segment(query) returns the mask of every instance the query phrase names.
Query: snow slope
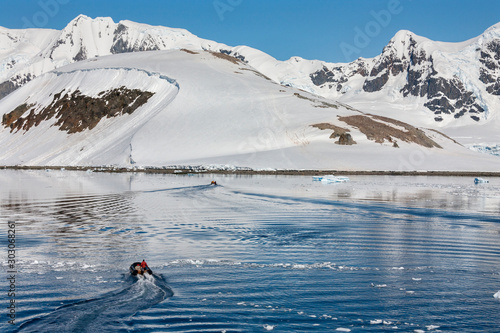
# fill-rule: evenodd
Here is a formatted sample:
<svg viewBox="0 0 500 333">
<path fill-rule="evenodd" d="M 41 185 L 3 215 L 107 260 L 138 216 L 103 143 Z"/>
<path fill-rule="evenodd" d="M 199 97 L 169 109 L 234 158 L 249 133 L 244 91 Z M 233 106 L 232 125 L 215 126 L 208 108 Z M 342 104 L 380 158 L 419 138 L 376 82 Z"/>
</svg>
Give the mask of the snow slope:
<svg viewBox="0 0 500 333">
<path fill-rule="evenodd" d="M 50 72 L 41 76 L 10 95 L 1 102 L 1 110 L 14 110 L 21 100 L 29 104 L 35 103 L 39 105 L 38 109 L 51 103 L 53 95 L 64 90 L 67 92 L 79 90 L 86 96 L 97 96 L 102 91 L 125 86 L 131 89 L 142 89 L 156 93 L 147 104 L 147 112 L 143 107 L 131 115 L 110 119 L 103 119 L 96 128 L 85 132 L 70 134 L 53 127 L 55 121 L 46 121 L 27 131 L 12 132 L 7 128 L 2 128 L 1 132 L 2 152 L 1 157 L 6 164 L 49 165 L 113 164 L 124 165 L 130 163 L 130 138 L 136 131 L 170 103 L 178 92 L 178 87 L 175 82 L 158 74 L 132 68 L 106 68 L 102 69 L 60 71 Z"/>
<path fill-rule="evenodd" d="M 0 115 L 7 114 L 23 103 L 35 106 L 33 112 L 37 112 L 50 103 L 56 93 L 80 90 L 82 94 L 98 98 L 103 91 L 124 86 L 128 88 L 154 92 L 153 97 L 133 113 L 101 120 L 95 128 L 72 134 L 62 131 L 55 126 L 56 119 L 46 120 L 28 130 L 12 131 L 4 126 L 0 127 L 0 165 L 31 165 L 52 166 L 99 165 L 136 166 L 211 165 L 260 169 L 396 170 L 497 171 L 498 158 L 471 151 L 433 131 L 424 132 L 443 148 L 426 148 L 418 144 L 394 139 L 380 143 L 371 140 L 357 128 L 339 120 L 339 116 L 349 117 L 364 114 L 352 108 L 291 87 L 285 87 L 264 76 L 247 64 L 222 54 L 192 49 L 165 51 L 128 53 L 101 57 L 74 63 L 42 75 L 0 100 Z M 339 145 L 329 138 L 333 131 L 317 129 L 311 124 L 328 123 L 350 130 L 355 145 Z M 378 120 L 396 128 L 401 126 Z M 393 147 L 396 140 L 399 148 Z"/>
</svg>

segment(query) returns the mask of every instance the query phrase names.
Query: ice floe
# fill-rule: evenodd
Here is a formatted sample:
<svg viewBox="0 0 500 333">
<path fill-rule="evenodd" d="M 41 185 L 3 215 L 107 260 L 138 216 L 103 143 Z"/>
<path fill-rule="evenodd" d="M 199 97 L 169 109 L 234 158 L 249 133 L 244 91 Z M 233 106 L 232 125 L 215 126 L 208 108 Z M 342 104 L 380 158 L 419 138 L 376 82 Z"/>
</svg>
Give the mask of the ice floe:
<svg viewBox="0 0 500 333">
<path fill-rule="evenodd" d="M 428 331 L 436 329 L 437 329 L 441 326 L 433 325 L 430 325 L 426 326 L 426 327 Z"/>
</svg>

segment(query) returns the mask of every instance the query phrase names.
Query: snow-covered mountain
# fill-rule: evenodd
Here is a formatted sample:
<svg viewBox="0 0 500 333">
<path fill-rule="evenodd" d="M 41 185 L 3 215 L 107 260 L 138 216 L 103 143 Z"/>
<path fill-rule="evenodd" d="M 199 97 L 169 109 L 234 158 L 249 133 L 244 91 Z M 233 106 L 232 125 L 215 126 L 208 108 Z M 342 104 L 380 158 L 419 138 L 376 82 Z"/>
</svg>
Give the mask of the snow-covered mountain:
<svg viewBox="0 0 500 333">
<path fill-rule="evenodd" d="M 102 18 L 92 19 L 84 15 L 80 15 L 72 21 L 61 31 L 42 29 L 15 30 L 0 28 L 0 99 L 24 84 L 39 75 L 74 62 L 101 56 L 126 52 L 175 49 L 186 47 L 201 48 L 202 40 L 184 30 L 150 26 L 127 21 L 116 23 L 110 18 Z"/>
<path fill-rule="evenodd" d="M 233 47 L 199 38 L 185 30 L 152 26 L 126 21 L 116 23 L 110 18 L 90 18 L 81 14 L 60 31 L 38 29 L 18 30 L 0 29 L 0 98 L 31 79 L 43 73 L 70 63 L 100 56 L 129 52 L 178 49 L 208 50 L 225 53 L 244 61 L 276 82 L 302 89 L 321 96 L 349 103 L 353 102 L 377 100 L 391 104 L 413 106 L 421 111 L 415 115 L 410 112 L 408 118 L 423 124 L 445 127 L 488 121 L 492 117 L 499 105 L 500 85 L 500 24 L 490 27 L 479 37 L 460 43 L 435 42 L 406 31 L 399 31 L 378 56 L 370 59 L 361 58 L 351 63 L 331 63 L 305 60 L 297 57 L 281 62 L 258 50 L 243 46 Z"/>
<path fill-rule="evenodd" d="M 281 62 L 262 52 L 245 46 L 233 47 L 199 38 L 184 30 L 150 26 L 127 21 L 115 23 L 109 18 L 92 19 L 80 15 L 61 31 L 38 29 L 18 30 L 0 29 L 0 86 L 2 125 L 0 129 L 0 165 L 89 165 L 148 166 L 211 164 L 259 168 L 369 170 L 469 170 L 498 171 L 498 158 L 470 151 L 439 132 L 420 127 L 438 127 L 455 132 L 455 137 L 471 135 L 463 129 L 473 127 L 491 143 L 495 141 L 497 116 L 498 66 L 497 27 L 492 27 L 476 39 L 459 44 L 436 43 L 404 31 L 398 33 L 379 57 L 358 60 L 348 64 L 333 64 L 296 58 Z M 460 73 L 452 64 L 461 59 Z"/>
<path fill-rule="evenodd" d="M 420 129 L 390 118 L 367 114 L 347 106 L 292 87 L 282 87 L 242 61 L 222 53 L 183 49 L 167 51 L 138 52 L 100 57 L 78 62 L 41 75 L 1 100 L 2 124 L 0 131 L 0 164 L 53 166 L 98 165 L 135 166 L 210 165 L 246 167 L 251 168 L 373 170 L 480 170 L 495 171 L 498 158 L 469 150 L 436 131 Z"/>
</svg>

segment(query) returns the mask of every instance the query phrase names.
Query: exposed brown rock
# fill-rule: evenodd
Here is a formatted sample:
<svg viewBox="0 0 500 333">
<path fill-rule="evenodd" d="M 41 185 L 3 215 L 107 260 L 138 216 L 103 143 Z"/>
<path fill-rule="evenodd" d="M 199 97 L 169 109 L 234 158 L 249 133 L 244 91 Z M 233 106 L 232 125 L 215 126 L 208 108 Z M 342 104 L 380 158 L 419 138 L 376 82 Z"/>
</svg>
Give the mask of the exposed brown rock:
<svg viewBox="0 0 500 333">
<path fill-rule="evenodd" d="M 34 106 L 33 104 L 27 105 L 29 104 L 25 103 L 17 107 L 11 112 L 3 115 L 2 120 L 2 125 L 13 128 L 14 127 L 13 123 L 17 121 L 24 113 Z"/>
<path fill-rule="evenodd" d="M 428 148 L 436 147 L 441 149 L 442 147 L 425 135 L 423 131 L 406 123 L 385 117 L 372 115 L 354 115 L 352 116 L 339 117 L 339 120 L 344 122 L 351 126 L 358 128 L 361 132 L 365 134 L 369 140 L 372 140 L 378 143 L 382 143 L 386 140 L 389 142 L 393 142 L 393 137 L 403 141 L 415 143 Z M 391 124 L 404 128 L 404 130 L 388 125 Z"/>
<path fill-rule="evenodd" d="M 185 52 L 187 53 L 190 54 L 199 54 L 199 53 L 194 51 L 183 48 L 179 50 Z"/>
<path fill-rule="evenodd" d="M 55 94 L 53 100 L 50 105 L 35 112 L 33 105 L 29 105 L 23 104 L 4 116 L 2 123 L 5 127 L 11 127 L 11 132 L 21 130 L 27 131 L 33 126 L 37 126 L 43 121 L 51 119 L 55 116 L 58 120 L 54 125 L 59 126 L 60 130 L 70 133 L 80 132 L 86 129 L 93 129 L 99 122 L 104 117 L 110 118 L 126 114 L 131 114 L 138 108 L 147 102 L 154 93 L 142 91 L 138 89 L 131 90 L 123 86 L 112 90 L 100 92 L 97 98 L 84 95 L 78 90 L 71 93 L 66 93 L 62 96 L 64 90 L 59 93 Z M 27 116 L 22 117 L 28 110 L 30 111 Z"/>
<path fill-rule="evenodd" d="M 341 145 L 349 145 L 356 144 L 356 143 L 352 138 L 352 136 L 348 133 L 350 130 L 346 128 L 341 127 L 328 123 L 321 123 L 312 125 L 311 126 L 322 130 L 332 130 L 334 131 L 330 136 L 331 139 L 340 138 L 334 143 Z"/>
<path fill-rule="evenodd" d="M 231 62 L 235 64 L 241 64 L 242 62 L 241 60 L 237 58 L 232 56 L 225 53 L 218 52 L 208 51 L 209 53 L 218 58 L 226 60 Z"/>
</svg>

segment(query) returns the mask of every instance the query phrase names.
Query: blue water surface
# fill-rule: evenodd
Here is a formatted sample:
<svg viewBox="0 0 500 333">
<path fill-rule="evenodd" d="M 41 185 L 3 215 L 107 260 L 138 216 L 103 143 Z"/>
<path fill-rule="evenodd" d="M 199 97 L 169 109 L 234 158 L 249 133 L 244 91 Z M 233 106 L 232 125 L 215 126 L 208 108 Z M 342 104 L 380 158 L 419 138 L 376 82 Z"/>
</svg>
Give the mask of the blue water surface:
<svg viewBox="0 0 500 333">
<path fill-rule="evenodd" d="M 15 326 L 8 323 L 8 285 L 3 283 L 0 298 L 3 310 L 0 331 L 5 332 L 374 332 L 500 332 L 500 299 L 493 297 L 500 289 L 500 179 L 491 178 L 489 184 L 475 185 L 469 177 L 419 177 L 351 176 L 350 183 L 324 184 L 305 176 L 174 175 L 90 173 L 67 171 L 23 171 L 1 170 L 0 244 L 4 244 L 2 260 L 4 282 L 9 270 L 7 262 L 8 221 L 15 222 L 16 239 Z M 154 273 L 153 277 L 135 278 L 127 274 L 130 262 L 147 260 Z M 215 179 L 218 186 L 209 185 Z"/>
</svg>

